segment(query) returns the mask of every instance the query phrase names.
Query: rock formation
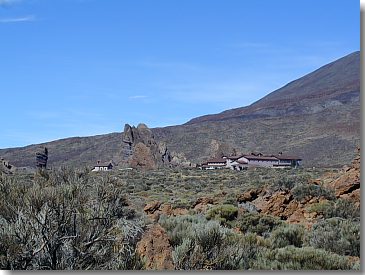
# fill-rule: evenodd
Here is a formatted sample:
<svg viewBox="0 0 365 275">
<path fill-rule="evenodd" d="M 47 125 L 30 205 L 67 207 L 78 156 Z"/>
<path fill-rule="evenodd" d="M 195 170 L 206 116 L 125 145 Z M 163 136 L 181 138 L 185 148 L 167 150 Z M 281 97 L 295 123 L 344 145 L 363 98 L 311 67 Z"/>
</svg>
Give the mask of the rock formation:
<svg viewBox="0 0 365 275">
<path fill-rule="evenodd" d="M 45 169 L 47 168 L 48 154 L 48 150 L 45 146 L 42 150 L 36 153 L 36 167 L 41 169 Z"/>
<path fill-rule="evenodd" d="M 151 202 L 146 204 L 144 208 L 144 212 L 148 215 L 151 220 L 155 222 L 158 222 L 160 215 L 175 216 L 183 215 L 187 215 L 188 213 L 188 209 L 180 208 L 172 208 L 172 204 L 166 203 L 162 204 L 161 202 L 157 201 L 153 201 Z"/>
<path fill-rule="evenodd" d="M 270 190 L 260 189 L 252 189 L 238 196 L 237 200 L 240 204 L 240 206 L 246 209 L 250 206 L 255 212 L 259 212 L 263 214 L 275 216 L 290 223 L 301 223 L 309 227 L 314 223 L 318 213 L 312 213 L 308 212 L 309 206 L 315 203 L 321 202 L 326 199 L 319 197 L 307 197 L 299 201 L 293 198 L 293 196 L 290 191 L 276 191 L 274 192 Z"/>
<path fill-rule="evenodd" d="M 145 260 L 145 266 L 147 270 L 173 270 L 174 267 L 171 255 L 172 253 L 172 249 L 167 235 L 165 230 L 158 224 L 153 224 L 147 231 L 143 236 L 141 240 L 137 244 L 137 251 L 140 256 Z"/>
<path fill-rule="evenodd" d="M 237 153 L 235 148 L 228 144 L 227 143 L 218 141 L 219 140 L 212 139 L 210 144 L 207 150 L 208 150 L 207 154 L 205 155 L 208 155 L 213 158 L 220 158 L 227 155 L 236 155 Z"/>
<path fill-rule="evenodd" d="M 182 154 L 171 153 L 164 142 L 157 142 L 151 130 L 146 125 L 141 123 L 137 127 L 126 124 L 124 128 L 122 139 L 121 162 L 129 165 L 134 168 L 149 169 L 155 169 L 159 167 L 184 166 L 191 166 L 191 165 Z"/>
<path fill-rule="evenodd" d="M 201 197 L 197 199 L 195 203 L 193 203 L 192 207 L 196 212 L 205 213 L 209 208 L 211 206 L 214 204 L 215 204 L 215 200 L 213 198 L 207 197 Z"/>
<path fill-rule="evenodd" d="M 197 166 L 188 160 L 187 159 L 183 153 L 179 153 L 173 152 L 171 154 L 172 158 L 171 159 L 171 163 L 173 166 L 188 167 L 194 167 Z"/>
<path fill-rule="evenodd" d="M 290 191 L 274 191 L 262 189 L 253 189 L 237 196 L 237 202 L 245 206 L 249 205 L 254 206 L 255 210 L 261 213 L 276 216 L 290 223 L 301 223 L 306 225 L 309 227 L 315 222 L 318 217 L 318 213 L 308 211 L 309 207 L 314 204 L 324 202 L 326 199 L 322 197 L 315 197 L 311 196 L 303 198 L 299 201 L 295 199 Z M 355 205 L 360 206 L 360 148 L 357 149 L 357 154 L 350 167 L 346 167 L 342 169 L 339 174 L 331 175 L 327 175 L 326 177 L 316 180 L 310 180 L 307 184 L 319 185 L 319 182 L 326 182 L 325 187 L 333 189 L 337 198 L 351 199 L 355 204 Z"/>
<path fill-rule="evenodd" d="M 170 152 L 167 147 L 165 142 L 160 142 L 158 145 L 158 149 L 159 153 L 161 156 L 161 161 L 164 163 L 170 163 L 172 160 L 172 156 Z"/>
<path fill-rule="evenodd" d="M 157 201 L 152 201 L 154 202 L 151 202 L 145 205 L 144 210 L 147 214 L 152 214 L 156 211 L 159 210 L 160 206 L 161 206 L 161 202 Z"/>
<path fill-rule="evenodd" d="M 360 150 L 359 146 L 356 150 L 356 155 L 350 167 L 344 167 L 340 173 L 331 181 L 327 183 L 327 187 L 334 189 L 337 198 L 345 198 L 353 200 L 355 204 L 360 205 Z"/>
<path fill-rule="evenodd" d="M 154 169 L 158 166 L 157 161 L 152 152 L 150 147 L 148 147 L 144 144 L 140 142 L 135 145 L 133 149 L 133 153 L 129 161 L 130 166 L 134 168 L 140 168 L 150 170 L 150 169 Z"/>
<path fill-rule="evenodd" d="M 9 164 L 9 162 L 3 158 L 0 158 L 0 173 L 8 174 L 12 174 L 16 168 L 13 165 Z"/>
<path fill-rule="evenodd" d="M 165 144 L 161 144 L 157 143 L 151 130 L 144 124 L 140 124 L 136 127 L 125 124 L 122 140 L 122 150 L 121 155 L 122 161 L 129 164 L 132 168 L 153 169 L 163 166 L 168 166 L 171 161 L 171 156 Z"/>
</svg>

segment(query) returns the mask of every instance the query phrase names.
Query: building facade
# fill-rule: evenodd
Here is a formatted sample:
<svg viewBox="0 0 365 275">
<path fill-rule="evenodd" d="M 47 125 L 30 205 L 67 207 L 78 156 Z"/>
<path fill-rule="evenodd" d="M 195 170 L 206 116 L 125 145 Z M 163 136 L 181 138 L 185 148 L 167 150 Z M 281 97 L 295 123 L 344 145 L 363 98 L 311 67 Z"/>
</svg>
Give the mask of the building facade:
<svg viewBox="0 0 365 275">
<path fill-rule="evenodd" d="M 284 155 L 280 153 L 276 155 L 264 155 L 261 153 L 253 153 L 249 154 L 244 154 L 236 156 L 225 156 L 219 159 L 212 159 L 200 165 L 199 168 L 205 170 L 219 169 L 226 168 L 234 170 L 244 170 L 251 167 L 281 168 L 295 168 L 299 166 L 302 159 L 298 157 Z"/>
</svg>

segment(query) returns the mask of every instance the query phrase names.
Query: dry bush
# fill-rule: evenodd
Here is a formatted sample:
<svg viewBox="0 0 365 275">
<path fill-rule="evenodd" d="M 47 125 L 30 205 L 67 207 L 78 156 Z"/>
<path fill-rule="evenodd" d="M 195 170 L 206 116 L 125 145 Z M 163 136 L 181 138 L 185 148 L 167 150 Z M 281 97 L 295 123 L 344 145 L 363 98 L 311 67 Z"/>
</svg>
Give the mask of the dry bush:
<svg viewBox="0 0 365 275">
<path fill-rule="evenodd" d="M 288 246 L 283 248 L 261 250 L 258 254 L 257 261 L 254 262 L 253 269 L 268 270 L 343 270 L 356 269 L 357 267 L 352 264 L 347 258 L 327 251 L 308 247 L 299 248 L 292 246 Z"/>
<path fill-rule="evenodd" d="M 327 250 L 341 255 L 347 255 L 356 256 L 360 257 L 360 220 L 347 220 L 340 218 L 331 218 L 321 221 L 313 226 L 311 231 L 307 232 L 305 237 L 305 241 L 306 245 Z"/>
<path fill-rule="evenodd" d="M 31 184 L 25 184 L 11 177 L 2 177 L 0 183 L 0 223 L 1 227 L 0 236 L 0 269 L 133 269 L 142 267 L 134 248 L 143 231 L 144 223 L 136 217 L 134 211 L 128 208 L 126 199 L 107 176 L 97 181 L 86 172 L 79 172 L 66 169 L 55 171 L 38 173 Z"/>
</svg>

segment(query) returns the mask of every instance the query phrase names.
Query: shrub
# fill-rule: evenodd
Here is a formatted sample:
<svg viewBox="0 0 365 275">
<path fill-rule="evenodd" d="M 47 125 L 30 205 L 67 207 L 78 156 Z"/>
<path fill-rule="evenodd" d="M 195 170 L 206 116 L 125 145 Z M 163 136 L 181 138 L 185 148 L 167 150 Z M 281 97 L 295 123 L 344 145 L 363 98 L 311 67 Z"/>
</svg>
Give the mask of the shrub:
<svg viewBox="0 0 365 275">
<path fill-rule="evenodd" d="M 267 249 L 258 254 L 258 259 L 254 262 L 253 269 L 276 270 L 348 270 L 353 268 L 353 266 L 346 257 L 335 254 L 322 250 L 316 249 L 309 247 L 297 248 L 293 246 L 286 246 L 288 247 L 271 250 Z"/>
<path fill-rule="evenodd" d="M 93 178 L 86 172 L 73 171 L 63 168 L 57 171 L 46 171 L 46 176 L 38 173 L 30 183 L 19 181 L 15 184 L 11 178 L 0 179 L 0 244 L 0 269 L 129 269 L 142 268 L 142 264 L 135 251 L 135 247 L 143 232 L 144 222 L 136 217 L 135 212 L 129 208 L 126 199 L 110 177 Z"/>
<path fill-rule="evenodd" d="M 283 177 L 276 181 L 274 183 L 272 186 L 274 190 L 290 190 L 295 186 L 295 182 L 296 183 L 294 178 Z"/>
<path fill-rule="evenodd" d="M 319 185 L 309 184 L 301 184 L 303 185 L 298 185 L 292 189 L 292 193 L 294 198 L 299 201 L 305 198 L 318 197 L 322 197 L 331 200 L 335 199 L 335 196 L 333 191 L 325 188 Z"/>
<path fill-rule="evenodd" d="M 325 201 L 314 204 L 310 206 L 309 211 L 310 212 L 316 212 L 320 214 L 325 218 L 331 218 L 336 217 L 346 219 L 355 219 L 360 217 L 360 208 L 355 205 L 352 201 L 345 199 L 339 199 L 335 201 L 337 202 L 329 201 Z"/>
<path fill-rule="evenodd" d="M 170 243 L 173 247 L 182 244 L 183 240 L 187 238 L 192 238 L 193 234 L 193 225 L 198 224 L 204 224 L 207 222 L 206 218 L 202 215 L 185 215 L 173 217 L 168 217 L 165 215 L 160 215 L 159 222 L 162 227 L 164 227 L 168 234 L 170 239 Z"/>
<path fill-rule="evenodd" d="M 249 269 L 253 261 L 255 261 L 257 253 L 260 248 L 257 242 L 256 235 L 252 234 L 245 236 L 239 235 L 226 228 L 222 227 L 217 221 L 209 221 L 199 214 L 194 216 L 166 217 L 161 217 L 159 222 L 166 229 L 169 236 L 173 241 L 174 244 L 172 256 L 176 269 L 181 270 L 216 270 Z M 176 236 L 179 236 L 178 243 Z"/>
<path fill-rule="evenodd" d="M 178 208 L 189 209 L 191 207 L 192 203 L 192 202 L 186 199 L 177 199 L 173 202 L 172 207 L 174 209 Z"/>
<path fill-rule="evenodd" d="M 276 228 L 272 233 L 270 237 L 273 249 L 274 248 L 280 248 L 292 245 L 296 247 L 301 247 L 303 243 L 304 233 L 304 227 L 301 225 L 290 224 L 288 225 L 283 225 L 279 227 Z"/>
<path fill-rule="evenodd" d="M 243 233 L 244 232 L 250 232 L 255 233 L 261 236 L 265 236 L 271 233 L 271 231 L 283 223 L 282 221 L 275 217 L 268 215 L 264 215 L 256 213 L 250 212 L 252 213 L 246 213 L 241 217 L 237 220 L 237 225 Z"/>
<path fill-rule="evenodd" d="M 231 195 L 226 198 L 225 199 L 223 202 L 225 204 L 233 205 L 236 204 L 236 197 L 233 195 Z"/>
<path fill-rule="evenodd" d="M 325 210 L 324 216 L 327 218 L 336 217 L 347 219 L 351 219 L 360 218 L 360 208 L 355 205 L 352 201 L 345 199 L 338 199 L 335 204 L 334 207 L 328 208 L 326 212 Z"/>
<path fill-rule="evenodd" d="M 316 203 L 315 203 L 309 206 L 308 211 L 309 212 L 315 212 L 322 216 L 326 217 L 326 213 L 329 213 L 334 206 L 334 204 L 332 201 L 328 201 L 327 200 L 323 201 L 320 202 Z"/>
<path fill-rule="evenodd" d="M 305 237 L 305 243 L 309 246 L 316 248 L 320 248 L 342 255 L 360 256 L 360 221 L 355 221 L 347 220 L 339 218 L 330 218 L 313 225 L 312 230 L 307 233 Z"/>
<path fill-rule="evenodd" d="M 180 236 L 185 235 L 179 245 L 176 246 L 172 255 L 176 269 L 182 269 L 186 270 L 197 269 L 215 269 L 215 267 L 218 263 L 222 246 L 226 237 L 227 231 L 223 228 L 215 221 L 207 221 L 193 224 L 191 226 L 185 234 L 181 234 Z"/>
<path fill-rule="evenodd" d="M 223 224 L 233 220 L 237 217 L 238 213 L 238 209 L 237 207 L 233 205 L 226 204 L 224 205 L 219 205 L 214 207 L 209 210 L 206 216 L 208 220 L 210 219 L 214 219 L 217 220 Z"/>
</svg>

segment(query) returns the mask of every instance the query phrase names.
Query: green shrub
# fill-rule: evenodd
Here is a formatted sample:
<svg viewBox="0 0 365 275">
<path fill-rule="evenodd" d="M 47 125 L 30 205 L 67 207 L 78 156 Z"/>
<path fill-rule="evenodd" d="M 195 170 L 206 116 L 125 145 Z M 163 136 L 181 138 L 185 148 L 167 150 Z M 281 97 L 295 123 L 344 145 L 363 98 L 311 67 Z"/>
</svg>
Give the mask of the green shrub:
<svg viewBox="0 0 365 275">
<path fill-rule="evenodd" d="M 172 256 L 175 268 L 179 270 L 222 270 L 249 269 L 255 260 L 260 247 L 257 243 L 256 235 L 252 234 L 245 236 L 239 235 L 226 228 L 222 227 L 217 221 L 209 221 L 199 214 L 192 216 L 168 217 L 161 215 L 159 222 L 166 230 L 170 238 L 174 244 Z"/>
<path fill-rule="evenodd" d="M 335 254 L 322 250 L 316 249 L 309 247 L 297 248 L 293 246 L 286 246 L 288 247 L 271 250 L 267 249 L 258 254 L 258 257 L 253 266 L 253 269 L 276 270 L 348 270 L 353 268 L 353 266 L 346 257 Z"/>
<path fill-rule="evenodd" d="M 318 197 L 322 197 L 331 200 L 335 199 L 335 196 L 333 191 L 325 188 L 319 185 L 309 184 L 300 184 L 302 185 L 298 185 L 292 189 L 292 193 L 294 198 L 299 201 L 305 198 Z"/>
<path fill-rule="evenodd" d="M 223 204 L 226 204 L 233 205 L 237 203 L 236 196 L 234 196 L 233 194 L 225 198 L 225 201 L 224 199 Z"/>
<path fill-rule="evenodd" d="M 215 269 L 219 262 L 220 253 L 223 247 L 227 233 L 227 230 L 221 227 L 217 221 L 205 221 L 201 220 L 201 222 L 190 224 L 192 225 L 184 228 L 177 223 L 177 227 L 184 230 L 184 234 L 179 234 L 181 241 L 175 247 L 172 255 L 176 269 L 192 270 L 193 269 Z M 174 230 L 175 237 L 177 232 Z"/>
<path fill-rule="evenodd" d="M 290 190 L 295 186 L 296 182 L 294 178 L 283 177 L 274 182 L 274 184 L 272 186 L 274 190 Z"/>
<path fill-rule="evenodd" d="M 288 225 L 283 225 L 279 227 L 276 228 L 272 233 L 270 237 L 271 242 L 273 248 L 280 248 L 292 245 L 296 247 L 302 247 L 303 242 L 304 234 L 305 231 L 303 226 L 301 225 L 290 224 Z"/>
<path fill-rule="evenodd" d="M 316 212 L 321 215 L 325 218 L 331 218 L 335 217 L 347 219 L 352 219 L 359 218 L 360 216 L 360 208 L 355 205 L 352 201 L 345 199 L 338 199 L 334 202 L 335 201 L 325 201 L 321 202 L 311 205 L 309 209 L 308 208 L 309 212 Z"/>
<path fill-rule="evenodd" d="M 236 218 L 237 218 L 238 213 L 238 209 L 236 206 L 232 205 L 224 204 L 226 205 L 219 205 L 214 207 L 209 210 L 206 216 L 207 220 L 213 219 L 217 220 L 223 224 L 229 222 L 227 221 L 232 221 Z"/>
<path fill-rule="evenodd" d="M 193 238 L 193 226 L 196 224 L 204 224 L 207 222 L 206 218 L 202 215 L 184 215 L 173 217 L 168 217 L 165 215 L 161 215 L 159 219 L 159 224 L 164 227 L 168 234 L 170 239 L 170 243 L 173 247 L 182 244 L 183 240 L 187 238 Z"/>
<path fill-rule="evenodd" d="M 320 201 L 322 202 L 315 203 L 309 206 L 308 211 L 308 212 L 312 213 L 313 212 L 319 213 L 318 214 L 323 216 L 326 217 L 326 213 L 328 213 L 332 210 L 334 206 L 334 202 L 333 201 L 329 201 L 325 200 L 326 201 Z"/>
<path fill-rule="evenodd" d="M 351 219 L 360 218 L 360 208 L 355 205 L 352 201 L 345 199 L 338 199 L 334 205 L 334 207 L 328 208 L 324 215 L 326 218 L 337 217 L 347 219 Z"/>
<path fill-rule="evenodd" d="M 265 215 L 256 213 L 245 213 L 243 216 L 238 219 L 236 223 L 242 232 L 250 232 L 255 233 L 261 236 L 266 236 L 271 233 L 271 231 L 283 223 L 281 220 L 275 217 L 269 215 Z"/>
<path fill-rule="evenodd" d="M 316 248 L 321 248 L 342 255 L 360 256 L 360 221 L 355 221 L 347 220 L 339 218 L 330 218 L 313 225 L 312 230 L 308 232 L 305 237 L 305 243 L 309 246 Z"/>
<path fill-rule="evenodd" d="M 173 202 L 172 207 L 174 209 L 178 208 L 189 209 L 191 207 L 192 203 L 192 202 L 186 199 L 177 199 Z"/>
</svg>

